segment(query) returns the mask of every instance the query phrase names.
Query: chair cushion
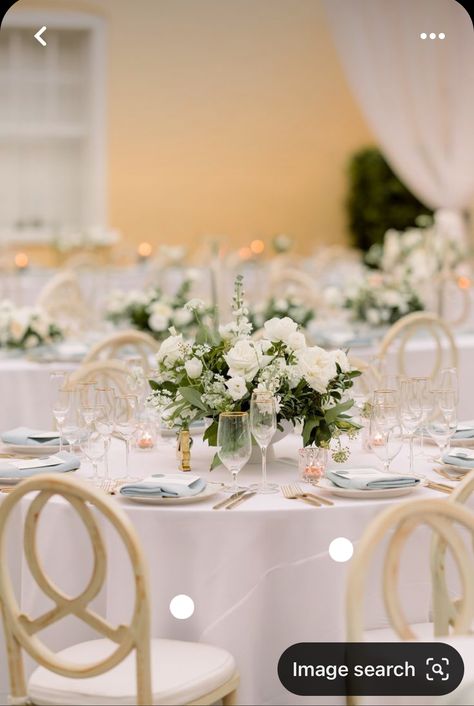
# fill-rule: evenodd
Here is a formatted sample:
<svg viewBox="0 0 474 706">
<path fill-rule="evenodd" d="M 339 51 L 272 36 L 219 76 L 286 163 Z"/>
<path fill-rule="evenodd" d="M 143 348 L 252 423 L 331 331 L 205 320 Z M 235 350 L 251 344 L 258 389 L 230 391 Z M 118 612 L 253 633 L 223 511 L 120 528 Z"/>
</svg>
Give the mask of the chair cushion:
<svg viewBox="0 0 474 706">
<path fill-rule="evenodd" d="M 474 635 L 453 635 L 438 637 L 433 637 L 433 623 L 426 623 L 412 624 L 411 627 L 419 642 L 444 642 L 455 648 L 463 658 L 465 671 L 461 684 L 451 694 L 441 697 L 406 696 L 382 697 L 361 697 L 361 703 L 365 706 L 426 706 L 447 704 L 459 706 L 465 703 L 474 703 L 462 700 L 467 686 L 474 683 Z M 390 628 L 365 631 L 363 637 L 364 642 L 392 642 L 399 641 L 398 635 Z"/>
<path fill-rule="evenodd" d="M 151 646 L 151 659 L 153 704 L 164 704 L 172 706 L 191 702 L 221 686 L 234 676 L 236 669 L 234 658 L 225 650 L 211 645 L 174 640 L 154 639 Z M 136 704 L 135 650 L 123 662 L 104 674 L 86 679 L 67 678 L 39 667 L 33 672 L 28 685 L 28 695 L 34 704 L 52 704 L 71 705 Z M 76 664 L 98 662 L 113 652 L 116 645 L 108 639 L 100 639 L 77 644 L 58 653 L 61 658 Z"/>
</svg>

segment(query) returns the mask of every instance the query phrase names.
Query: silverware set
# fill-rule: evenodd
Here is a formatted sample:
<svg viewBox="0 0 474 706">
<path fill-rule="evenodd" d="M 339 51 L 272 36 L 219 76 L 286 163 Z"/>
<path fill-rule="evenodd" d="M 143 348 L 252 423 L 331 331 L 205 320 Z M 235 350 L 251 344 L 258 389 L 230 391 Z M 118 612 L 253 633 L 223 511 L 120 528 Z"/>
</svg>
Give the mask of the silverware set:
<svg viewBox="0 0 474 706">
<path fill-rule="evenodd" d="M 243 502 L 252 497 L 257 493 L 254 491 L 241 490 L 231 495 L 213 506 L 213 510 L 226 509 L 233 509 Z"/>
<path fill-rule="evenodd" d="M 290 484 L 288 485 L 282 485 L 281 490 L 284 497 L 291 500 L 300 500 L 316 507 L 320 507 L 324 505 L 329 506 L 333 506 L 334 502 L 320 495 L 303 491 L 298 484 Z"/>
</svg>

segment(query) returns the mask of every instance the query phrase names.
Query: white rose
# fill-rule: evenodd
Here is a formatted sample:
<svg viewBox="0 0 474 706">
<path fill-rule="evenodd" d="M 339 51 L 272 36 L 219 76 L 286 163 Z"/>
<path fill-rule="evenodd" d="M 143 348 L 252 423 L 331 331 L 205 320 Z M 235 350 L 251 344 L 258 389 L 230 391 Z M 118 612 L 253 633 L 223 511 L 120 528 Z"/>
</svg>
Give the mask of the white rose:
<svg viewBox="0 0 474 706">
<path fill-rule="evenodd" d="M 247 392 L 246 382 L 243 376 L 235 376 L 226 381 L 225 384 L 231 397 L 235 402 L 243 398 Z"/>
<path fill-rule="evenodd" d="M 289 335 L 287 343 L 288 347 L 295 351 L 300 350 L 306 346 L 306 339 L 304 334 L 300 332 L 295 331 Z"/>
<path fill-rule="evenodd" d="M 244 377 L 246 381 L 251 381 L 255 376 L 261 367 L 268 363 L 267 356 L 263 356 L 252 341 L 244 340 L 237 341 L 224 357 L 229 367 L 229 373 L 231 377 L 236 377 L 240 376 Z"/>
<path fill-rule="evenodd" d="M 157 332 L 165 331 L 168 327 L 169 323 L 169 319 L 161 314 L 152 314 L 148 320 L 148 324 L 151 330 Z"/>
<path fill-rule="evenodd" d="M 315 390 L 322 394 L 326 392 L 329 382 L 336 376 L 337 372 L 336 365 L 332 356 L 322 348 L 316 346 L 306 348 L 298 354 L 298 362 L 302 375 L 310 386 Z"/>
<path fill-rule="evenodd" d="M 236 334 L 236 325 L 233 321 L 224 325 L 219 325 L 219 333 L 222 338 L 227 341 L 232 339 Z"/>
<path fill-rule="evenodd" d="M 275 317 L 265 322 L 264 327 L 266 337 L 272 341 L 282 341 L 287 344 L 289 336 L 297 331 L 297 323 L 288 317 L 279 318 Z"/>
<path fill-rule="evenodd" d="M 377 310 L 373 308 L 369 308 L 366 313 L 366 318 L 369 324 L 376 326 L 380 324 L 380 318 L 379 314 Z"/>
<path fill-rule="evenodd" d="M 182 358 L 184 341 L 182 335 L 172 335 L 164 340 L 161 345 L 156 357 L 158 362 L 163 362 L 168 367 L 172 367 L 176 362 Z"/>
<path fill-rule="evenodd" d="M 192 379 L 200 377 L 202 373 L 203 367 L 202 362 L 198 358 L 194 357 L 185 362 L 185 368 L 188 376 Z"/>
<path fill-rule="evenodd" d="M 332 351 L 331 350 L 330 354 L 336 364 L 338 364 L 342 372 L 348 372 L 351 368 L 348 358 L 345 352 L 339 349 L 336 350 Z"/>
<path fill-rule="evenodd" d="M 192 322 L 193 316 L 191 312 L 183 308 L 175 311 L 173 316 L 173 320 L 176 325 L 180 327 L 186 326 Z"/>
<path fill-rule="evenodd" d="M 298 385 L 302 378 L 301 366 L 297 365 L 290 365 L 292 366 L 287 366 L 286 371 L 289 386 L 292 390 Z"/>
</svg>

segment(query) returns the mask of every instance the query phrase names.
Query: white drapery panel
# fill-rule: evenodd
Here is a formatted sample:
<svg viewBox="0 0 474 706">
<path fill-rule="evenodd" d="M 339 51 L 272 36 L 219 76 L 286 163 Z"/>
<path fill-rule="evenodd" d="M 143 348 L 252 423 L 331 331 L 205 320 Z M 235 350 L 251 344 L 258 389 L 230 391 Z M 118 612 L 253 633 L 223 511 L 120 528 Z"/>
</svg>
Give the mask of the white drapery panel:
<svg viewBox="0 0 474 706">
<path fill-rule="evenodd" d="M 432 208 L 463 209 L 470 206 L 474 197 L 474 34 L 471 20 L 465 9 L 454 0 L 327 0 L 323 0 L 338 51 L 349 82 L 362 110 L 391 166 L 421 201 Z M 430 39 L 430 33 L 445 33 L 445 39 Z M 419 38 L 422 31 L 429 36 L 425 39 Z"/>
</svg>

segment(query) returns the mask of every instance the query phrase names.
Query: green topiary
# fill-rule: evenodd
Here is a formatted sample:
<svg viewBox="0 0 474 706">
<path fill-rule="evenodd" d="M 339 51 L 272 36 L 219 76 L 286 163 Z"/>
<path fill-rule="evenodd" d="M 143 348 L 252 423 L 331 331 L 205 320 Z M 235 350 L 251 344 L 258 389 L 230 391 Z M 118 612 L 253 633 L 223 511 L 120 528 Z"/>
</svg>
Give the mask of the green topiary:
<svg viewBox="0 0 474 706">
<path fill-rule="evenodd" d="M 390 228 L 402 231 L 416 225 L 415 220 L 421 214 L 432 214 L 431 210 L 421 203 L 396 176 L 377 148 L 365 148 L 352 155 L 349 166 L 349 193 L 347 201 L 349 224 L 355 245 L 366 252 L 373 244 L 382 242 L 386 231 Z"/>
</svg>

